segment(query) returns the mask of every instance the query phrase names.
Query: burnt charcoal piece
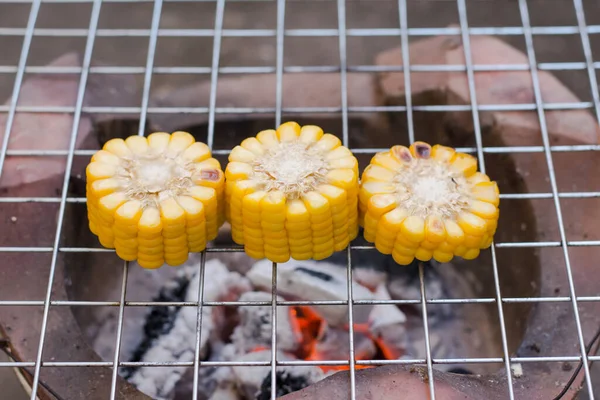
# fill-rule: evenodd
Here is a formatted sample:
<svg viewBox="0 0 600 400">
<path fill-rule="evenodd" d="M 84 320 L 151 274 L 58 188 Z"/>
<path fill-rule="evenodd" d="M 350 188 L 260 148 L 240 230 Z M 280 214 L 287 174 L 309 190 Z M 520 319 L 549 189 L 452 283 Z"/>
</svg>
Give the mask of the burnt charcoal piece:
<svg viewBox="0 0 600 400">
<path fill-rule="evenodd" d="M 159 336 L 167 334 L 172 329 L 176 317 L 181 307 L 179 306 L 153 306 L 146 319 L 144 327 L 144 338 L 134 352 L 130 361 L 135 362 L 141 361 L 144 355 Z M 184 302 L 187 290 L 190 282 L 187 276 L 176 277 L 171 284 L 163 288 L 157 297 L 152 300 L 155 302 Z M 122 375 L 125 379 L 129 379 L 138 367 L 124 367 L 122 370 Z"/>
<path fill-rule="evenodd" d="M 276 396 L 279 397 L 296 391 L 304 388 L 309 385 L 309 381 L 303 376 L 293 376 L 287 371 L 282 371 L 280 372 L 276 372 L 276 385 L 277 389 Z M 256 400 L 267 400 L 271 399 L 271 374 L 269 373 L 263 381 L 259 393 L 256 398 Z"/>
<path fill-rule="evenodd" d="M 323 280 L 324 281 L 332 281 L 333 277 L 329 274 L 313 270 L 300 266 L 295 268 L 296 271 L 302 272 Z"/>
</svg>

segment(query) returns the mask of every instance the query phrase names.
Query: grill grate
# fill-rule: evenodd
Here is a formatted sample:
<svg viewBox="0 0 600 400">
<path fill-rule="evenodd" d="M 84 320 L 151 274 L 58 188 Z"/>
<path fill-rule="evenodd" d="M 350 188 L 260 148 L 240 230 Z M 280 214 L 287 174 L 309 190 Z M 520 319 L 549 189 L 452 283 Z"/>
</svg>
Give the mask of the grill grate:
<svg viewBox="0 0 600 400">
<path fill-rule="evenodd" d="M 518 0 L 521 26 L 497 27 L 469 27 L 466 0 L 456 0 L 460 27 L 442 28 L 410 28 L 406 0 L 398 0 L 399 28 L 354 29 L 346 27 L 346 5 L 344 0 L 337 0 L 337 29 L 285 29 L 286 0 L 277 0 L 277 29 L 224 29 L 225 0 L 188 0 L 215 4 L 214 29 L 159 29 L 164 0 L 44 0 L 44 3 L 92 3 L 91 16 L 88 29 L 46 29 L 36 28 L 42 0 L 0 0 L 0 10 L 4 4 L 25 4 L 31 6 L 26 28 L 0 28 L 0 37 L 15 36 L 24 38 L 18 65 L 0 66 L 0 74 L 16 74 L 11 104 L 0 106 L 0 112 L 9 114 L 0 153 L 0 174 L 8 156 L 67 156 L 67 166 L 60 197 L 0 197 L 0 203 L 58 203 L 59 215 L 53 245 L 46 247 L 0 247 L 0 252 L 38 252 L 51 254 L 50 273 L 44 300 L 0 300 L 0 307 L 21 306 L 43 306 L 43 316 L 36 360 L 29 362 L 0 362 L 0 367 L 34 367 L 32 400 L 40 383 L 40 367 L 74 367 L 97 366 L 112 367 L 111 400 L 116 396 L 117 366 L 186 366 L 194 368 L 194 400 L 197 396 L 198 368 L 210 366 L 271 366 L 271 394 L 275 398 L 275 365 L 348 365 L 350 373 L 349 398 L 356 399 L 355 368 L 360 365 L 425 364 L 431 378 L 434 364 L 504 363 L 510 399 L 515 399 L 511 369 L 513 363 L 544 362 L 582 362 L 590 399 L 595 398 L 588 362 L 600 360 L 600 356 L 587 356 L 578 303 L 600 301 L 600 296 L 577 296 L 571 268 L 569 251 L 571 247 L 600 246 L 600 240 L 567 240 L 560 198 L 600 198 L 600 192 L 559 192 L 553 161 L 553 153 L 600 151 L 600 145 L 551 145 L 546 124 L 546 111 L 588 109 L 600 117 L 600 98 L 596 76 L 600 63 L 593 60 L 589 35 L 600 33 L 600 25 L 587 25 L 582 0 L 573 0 L 578 26 L 531 26 L 527 0 Z M 198 301 L 194 302 L 157 303 L 126 300 L 128 264 L 124 262 L 120 301 L 65 301 L 52 299 L 52 289 L 59 253 L 113 252 L 104 248 L 63 247 L 60 240 L 67 203 L 85 203 L 85 198 L 68 197 L 67 191 L 74 156 L 89 156 L 95 151 L 74 149 L 82 113 L 138 114 L 141 118 L 138 134 L 144 135 L 147 114 L 195 113 L 208 115 L 207 145 L 214 147 L 216 114 L 255 114 L 274 113 L 276 126 L 282 121 L 282 114 L 331 113 L 342 114 L 342 143 L 349 147 L 348 118 L 352 113 L 406 112 L 409 142 L 415 141 L 413 117 L 414 111 L 425 112 L 463 111 L 472 113 L 476 146 L 458 149 L 478 155 L 481 171 L 485 172 L 484 154 L 543 153 L 548 168 L 551 191 L 539 193 L 502 193 L 501 199 L 553 199 L 561 241 L 517 242 L 495 243 L 491 248 L 495 296 L 487 298 L 426 299 L 423 266 L 419 270 L 421 299 L 380 301 L 355 300 L 352 291 L 351 251 L 369 250 L 374 247 L 352 245 L 347 252 L 348 301 L 276 301 L 276 264 L 273 264 L 272 302 L 203 302 L 205 253 L 201 257 Z M 349 307 L 350 350 L 349 361 L 278 361 L 273 350 L 270 362 L 199 362 L 202 307 L 224 305 L 270 305 L 272 309 L 272 348 L 277 348 L 276 338 L 277 306 L 302 305 L 336 305 Z M 198 323 L 196 331 L 195 362 L 177 363 L 153 362 L 124 362 L 119 359 L 125 308 L 158 305 L 198 307 Z M 354 360 L 353 306 L 362 304 L 422 304 L 427 358 L 380 361 Z M 112 362 L 42 361 L 50 308 L 65 306 L 107 306 L 119 308 L 115 355 Z M 429 338 L 427 306 L 438 304 L 497 304 L 503 353 L 503 357 L 447 359 L 432 359 Z M 579 354 L 574 356 L 510 357 L 503 308 L 506 303 L 569 303 L 573 309 Z M 542 297 L 505 297 L 501 294 L 496 248 L 551 247 L 561 248 L 564 257 L 569 288 L 568 296 Z M 16 114 L 25 113 L 72 113 L 74 117 L 69 150 L 15 150 L 8 146 Z M 541 130 L 543 145 L 491 147 L 483 146 L 479 111 L 536 111 Z M 282 75 L 303 72 L 339 72 L 341 79 L 341 107 L 283 107 Z M 406 106 L 348 106 L 347 72 L 405 71 Z M 217 107 L 217 85 L 220 76 L 228 74 L 261 74 L 276 73 L 276 106 L 272 108 Z M 150 107 L 149 102 L 152 79 L 155 74 L 210 74 L 210 95 L 208 107 Z M 409 72 L 463 72 L 467 74 L 470 100 L 469 105 L 412 105 Z M 486 71 L 530 71 L 536 102 L 530 104 L 482 105 L 477 102 L 474 73 Z M 83 106 L 89 74 L 143 74 L 143 94 L 141 107 L 97 107 Z M 75 74 L 80 76 L 75 107 L 21 106 L 17 102 L 26 73 Z M 522 35 L 525 39 L 528 65 L 474 65 L 470 52 L 470 37 L 477 35 Z M 162 37 L 179 38 L 213 38 L 211 67 L 156 67 L 154 63 L 158 39 Z M 461 35 L 464 45 L 466 65 L 411 65 L 408 52 L 409 39 L 414 36 Z M 40 67 L 27 65 L 33 37 L 86 38 L 83 67 Z M 231 37 L 276 38 L 276 66 L 242 67 L 220 66 L 222 39 Z M 593 100 L 571 103 L 543 103 L 537 71 L 582 71 L 587 72 Z M 339 40 L 339 66 L 284 66 L 284 43 L 289 37 L 331 37 Z M 95 40 L 99 37 L 118 38 L 135 37 L 148 38 L 148 53 L 145 67 L 91 66 Z M 348 65 L 347 37 L 398 37 L 403 50 L 403 66 Z M 151 29 L 98 29 L 101 8 L 104 3 L 153 3 Z M 533 41 L 534 35 L 580 35 L 585 62 L 537 62 Z M 205 251 L 214 253 L 241 252 L 238 247 L 215 247 Z M 372 154 L 383 149 L 371 148 L 350 148 L 357 154 Z M 436 381 L 429 378 L 430 397 L 435 399 Z M 227 155 L 226 150 L 214 150 L 214 154 Z"/>
</svg>

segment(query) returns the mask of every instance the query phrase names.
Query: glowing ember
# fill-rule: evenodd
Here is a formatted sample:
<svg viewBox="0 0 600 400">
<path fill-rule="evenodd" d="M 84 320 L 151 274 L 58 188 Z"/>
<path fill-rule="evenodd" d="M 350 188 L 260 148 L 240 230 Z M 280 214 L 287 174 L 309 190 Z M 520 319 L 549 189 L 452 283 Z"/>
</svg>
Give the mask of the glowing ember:
<svg viewBox="0 0 600 400">
<path fill-rule="evenodd" d="M 341 343 L 336 340 L 332 341 L 336 346 L 336 357 L 332 357 L 331 352 L 324 353 L 318 349 L 327 337 L 325 336 L 332 333 L 327 330 L 336 328 L 329 328 L 325 320 L 311 306 L 292 306 L 290 310 L 290 321 L 294 334 L 300 345 L 296 355 L 298 358 L 309 361 L 336 360 L 347 360 L 349 342 L 346 340 Z M 401 355 L 397 350 L 387 346 L 383 340 L 373 336 L 367 323 L 362 324 L 354 324 L 355 346 L 358 338 L 365 338 L 370 340 L 376 349 L 376 357 L 372 357 L 374 352 L 355 347 L 355 360 L 385 359 L 398 359 Z M 347 370 L 350 366 L 344 365 L 321 365 L 320 368 L 325 372 Z M 344 328 L 337 328 L 344 333 L 347 339 L 349 334 L 348 324 Z M 372 366 L 356 365 L 356 369 L 370 368 Z M 369 349 L 373 347 L 365 347 Z"/>
</svg>

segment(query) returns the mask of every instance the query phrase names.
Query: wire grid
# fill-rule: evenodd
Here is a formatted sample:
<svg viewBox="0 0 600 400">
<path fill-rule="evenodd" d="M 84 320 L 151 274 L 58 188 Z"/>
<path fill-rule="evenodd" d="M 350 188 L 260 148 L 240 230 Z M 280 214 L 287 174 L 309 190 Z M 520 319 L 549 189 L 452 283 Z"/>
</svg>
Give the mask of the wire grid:
<svg viewBox="0 0 600 400">
<path fill-rule="evenodd" d="M 576 296 L 569 258 L 569 247 L 600 246 L 600 240 L 567 241 L 560 203 L 560 198 L 598 198 L 600 192 L 559 192 L 553 165 L 553 152 L 600 151 L 600 145 L 550 146 L 545 116 L 546 110 L 593 109 L 600 118 L 600 97 L 595 74 L 600 62 L 593 62 L 589 34 L 600 33 L 600 25 L 587 25 L 582 0 L 573 0 L 578 26 L 531 27 L 527 0 L 518 0 L 522 26 L 510 27 L 469 27 L 465 0 L 456 0 L 460 26 L 456 28 L 408 28 L 407 0 L 398 0 L 399 27 L 391 29 L 346 29 L 345 0 L 337 0 L 338 29 L 284 29 L 286 0 L 277 0 L 277 29 L 223 29 L 225 0 L 165 0 L 169 2 L 203 2 L 216 3 L 214 29 L 158 29 L 164 0 L 45 0 L 44 3 L 93 3 L 88 29 L 39 29 L 35 27 L 42 0 L 0 0 L 0 3 L 22 3 L 31 5 L 27 28 L 0 28 L 0 36 L 24 36 L 18 66 L 0 66 L 0 73 L 16 73 L 11 104 L 0 107 L 0 111 L 8 114 L 0 155 L 0 176 L 6 158 L 12 156 L 68 156 L 61 197 L 1 197 L 0 203 L 40 202 L 59 203 L 59 215 L 53 247 L 0 247 L 0 252 L 43 252 L 52 254 L 47 290 L 44 301 L 24 301 L 0 300 L 0 306 L 43 306 L 43 318 L 36 360 L 32 362 L 0 362 L 0 367 L 35 367 L 31 398 L 35 399 L 39 383 L 41 367 L 66 367 L 103 366 L 113 368 L 110 398 L 115 399 L 118 366 L 186 366 L 194 368 L 193 399 L 198 398 L 198 371 L 201 366 L 271 366 L 271 399 L 276 397 L 275 366 L 312 365 L 349 366 L 350 379 L 349 398 L 356 399 L 355 369 L 357 365 L 426 364 L 428 369 L 430 398 L 435 399 L 434 364 L 504 363 L 510 399 L 514 399 L 511 363 L 536 362 L 576 362 L 582 360 L 590 399 L 594 396 L 588 361 L 600 361 L 600 356 L 587 356 L 578 308 L 578 302 L 600 301 L 600 296 Z M 125 301 L 129 263 L 124 263 L 120 301 L 58 301 L 50 298 L 59 253 L 98 252 L 114 252 L 103 248 L 66 247 L 59 245 L 66 203 L 85 203 L 85 198 L 67 197 L 67 189 L 74 155 L 93 155 L 93 150 L 74 150 L 82 113 L 140 114 L 139 136 L 144 134 L 147 113 L 208 113 L 207 145 L 213 149 L 216 114 L 242 114 L 275 113 L 275 125 L 281 124 L 282 113 L 342 113 L 342 143 L 349 148 L 348 119 L 350 113 L 385 112 L 406 112 L 409 141 L 414 142 L 413 112 L 471 111 L 477 146 L 457 149 L 478 155 L 481 171 L 485 172 L 484 153 L 543 153 L 548 167 L 551 193 L 501 193 L 501 199 L 553 199 L 561 241 L 518 242 L 494 243 L 491 248 L 495 291 L 494 298 L 426 299 L 423 267 L 419 267 L 420 300 L 358 300 L 353 298 L 351 250 L 368 250 L 374 247 L 352 245 L 347 250 L 348 301 L 276 301 L 277 283 L 276 264 L 273 263 L 272 298 L 271 302 L 209 302 L 203 300 L 206 252 L 223 253 L 244 251 L 239 247 L 220 247 L 208 249 L 200 255 L 198 299 L 194 302 L 155 302 Z M 203 307 L 221 305 L 270 305 L 272 309 L 272 348 L 276 349 L 277 307 L 295 305 L 332 305 L 347 306 L 349 310 L 349 361 L 279 361 L 274 350 L 269 362 L 220 362 L 199 360 Z M 198 307 L 194 362 L 124 362 L 119 359 L 125 307 L 145 307 L 154 305 Z M 394 360 L 354 360 L 353 306 L 362 304 L 421 304 L 425 335 L 426 359 Z M 88 362 L 42 361 L 49 312 L 50 308 L 61 306 L 119 306 L 118 327 L 113 362 Z M 427 306 L 431 304 L 481 304 L 496 303 L 499 316 L 503 357 L 432 359 L 429 338 Z M 575 318 L 580 355 L 560 357 L 510 357 L 502 303 L 571 302 Z M 501 295 L 495 248 L 514 248 L 519 247 L 562 247 L 570 292 L 568 296 L 509 298 Z M 69 150 L 9 150 L 8 144 L 17 112 L 40 113 L 74 113 Z M 533 110 L 537 112 L 542 134 L 543 146 L 483 147 L 478 111 L 520 111 Z M 317 108 L 305 107 L 283 108 L 282 74 L 301 72 L 339 72 L 341 81 L 341 106 Z M 405 71 L 406 106 L 348 107 L 346 72 L 378 72 Z M 276 74 L 276 108 L 240 108 L 216 106 L 218 77 L 222 74 Z M 153 74 L 211 74 L 209 107 L 148 107 Z M 412 105 L 410 73 L 423 71 L 467 72 L 470 98 L 470 105 Z M 474 74 L 481 71 L 531 71 L 536 102 L 531 104 L 483 105 L 477 103 Z M 142 107 L 83 107 L 83 101 L 89 73 L 98 74 L 144 74 Z M 77 99 L 74 107 L 17 106 L 18 100 L 25 73 L 80 74 Z M 153 67 L 158 37 L 213 37 L 212 63 L 210 67 Z M 82 67 L 35 67 L 26 66 L 33 36 L 86 37 L 86 44 Z M 219 67 L 222 37 L 249 37 L 275 37 L 277 53 L 275 67 Z M 471 35 L 521 35 L 525 37 L 528 65 L 474 65 L 470 53 Z M 148 37 L 148 53 L 145 67 L 91 67 L 91 60 L 96 37 Z M 462 35 L 466 65 L 411 65 L 408 50 L 409 36 Z M 282 66 L 285 37 L 337 37 L 339 41 L 339 66 Z M 593 101 L 570 103 L 543 103 L 537 71 L 587 71 Z M 398 37 L 402 46 L 403 66 L 347 65 L 346 37 L 386 37 Z M 102 3 L 144 3 L 153 3 L 151 29 L 97 29 Z M 537 63 L 533 43 L 533 35 L 580 35 L 586 62 Z M 357 154 L 372 154 L 385 149 L 371 148 L 351 148 Z M 228 154 L 227 150 L 214 150 L 214 154 Z M 274 0 L 228 0 L 232 2 Z"/>
</svg>

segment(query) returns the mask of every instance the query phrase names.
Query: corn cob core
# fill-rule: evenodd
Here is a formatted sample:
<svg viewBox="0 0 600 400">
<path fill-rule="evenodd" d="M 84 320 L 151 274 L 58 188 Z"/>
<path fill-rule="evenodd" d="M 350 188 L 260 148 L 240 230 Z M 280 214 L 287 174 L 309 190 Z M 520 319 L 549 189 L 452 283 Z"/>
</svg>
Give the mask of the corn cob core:
<svg viewBox="0 0 600 400">
<path fill-rule="evenodd" d="M 243 246 L 247 254 L 256 259 L 266 258 L 274 262 L 285 262 L 292 258 L 299 260 L 328 258 L 335 251 L 342 251 L 358 235 L 358 161 L 336 136 L 324 133 L 320 127 L 309 125 L 302 127 L 294 122 L 287 122 L 279 126 L 277 130 L 265 130 L 250 138 L 246 139 L 232 150 L 225 173 L 227 179 L 225 199 L 227 220 L 231 223 L 233 241 Z"/>
<path fill-rule="evenodd" d="M 126 139 L 113 139 L 107 142 L 100 151 L 95 153 L 86 169 L 87 185 L 86 193 L 89 227 L 105 248 L 115 248 L 118 256 L 127 261 L 137 260 L 143 268 L 157 268 L 166 263 L 173 266 L 184 264 L 189 253 L 205 250 L 207 242 L 215 238 L 219 227 L 224 221 L 224 204 L 220 199 L 224 194 L 224 175 L 218 161 L 212 157 L 209 148 L 204 143 L 196 142 L 193 136 L 185 132 L 166 133 L 158 132 L 145 137 L 133 136 Z"/>
<path fill-rule="evenodd" d="M 432 146 L 423 142 L 416 142 L 408 148 L 394 145 L 389 151 L 376 154 L 362 175 L 359 197 L 360 223 L 364 228 L 364 237 L 383 254 L 391 254 L 398 264 L 407 265 L 416 259 L 423 261 L 434 259 L 440 262 L 449 262 L 455 255 L 466 259 L 475 259 L 481 250 L 491 245 L 499 216 L 499 191 L 496 182 L 491 182 L 488 176 L 477 171 L 477 160 L 473 156 L 457 152 L 451 148 L 439 145 Z"/>
</svg>

